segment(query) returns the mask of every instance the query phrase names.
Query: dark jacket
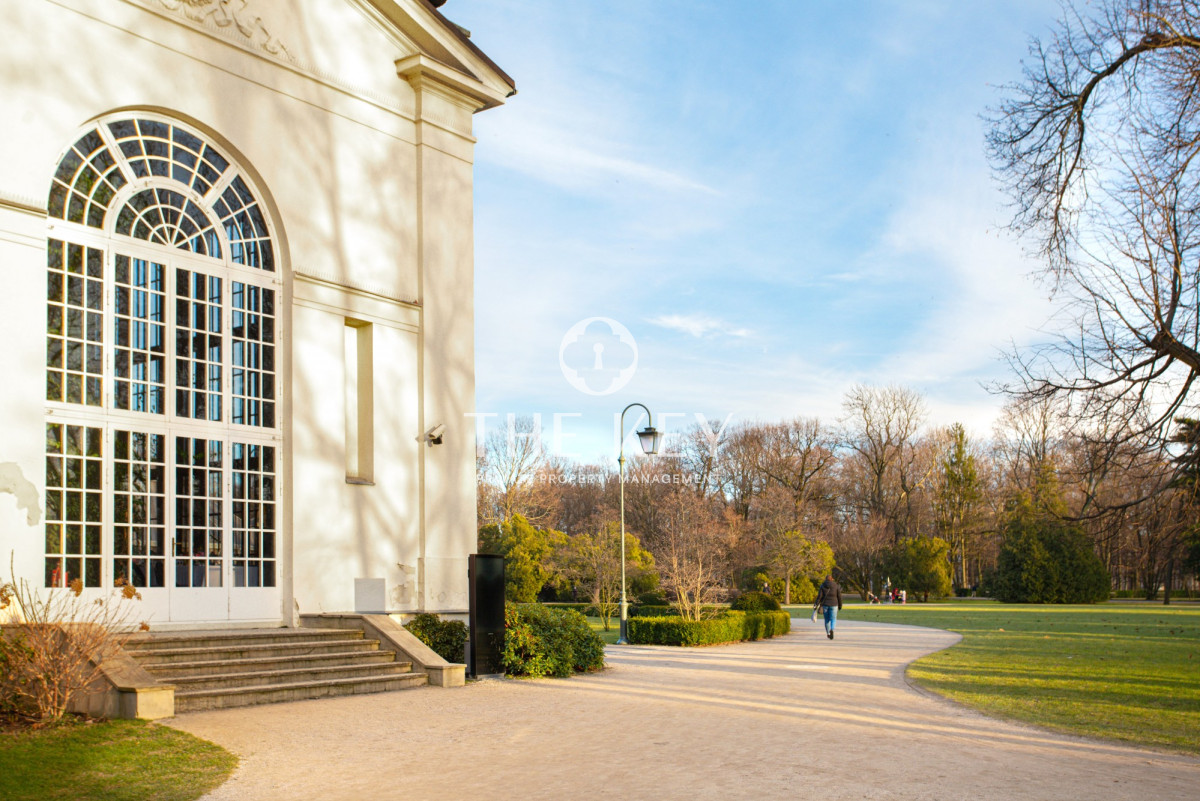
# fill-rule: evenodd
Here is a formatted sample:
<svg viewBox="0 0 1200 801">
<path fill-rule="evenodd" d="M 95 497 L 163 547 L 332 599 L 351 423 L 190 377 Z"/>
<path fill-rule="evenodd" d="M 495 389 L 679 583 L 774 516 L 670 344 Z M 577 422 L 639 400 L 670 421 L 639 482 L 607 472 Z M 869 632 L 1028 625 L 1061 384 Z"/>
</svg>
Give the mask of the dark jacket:
<svg viewBox="0 0 1200 801">
<path fill-rule="evenodd" d="M 840 611 L 842 608 L 842 600 L 840 587 L 836 581 L 831 578 L 825 580 L 819 588 L 815 604 L 816 607 L 827 606 L 831 607 L 836 606 Z"/>
</svg>

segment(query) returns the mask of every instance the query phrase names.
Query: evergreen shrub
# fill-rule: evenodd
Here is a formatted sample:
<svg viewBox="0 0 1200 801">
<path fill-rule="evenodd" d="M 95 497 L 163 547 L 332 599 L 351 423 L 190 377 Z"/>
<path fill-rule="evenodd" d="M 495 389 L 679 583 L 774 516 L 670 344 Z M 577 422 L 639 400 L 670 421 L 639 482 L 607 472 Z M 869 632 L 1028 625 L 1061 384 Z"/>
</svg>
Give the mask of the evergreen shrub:
<svg viewBox="0 0 1200 801">
<path fill-rule="evenodd" d="M 773 596 L 761 592 L 752 591 L 743 593 L 732 601 L 729 608 L 733 610 L 748 612 L 775 611 L 782 609 L 779 603 Z"/>
<path fill-rule="evenodd" d="M 546 676 L 567 677 L 574 673 L 599 670 L 604 667 L 604 644 L 599 635 L 591 629 L 583 615 L 574 610 L 550 608 L 543 605 L 505 603 L 505 644 L 502 659 L 506 674 L 536 677 Z"/>
<path fill-rule="evenodd" d="M 451 620 L 441 620 L 438 615 L 429 613 L 420 613 L 403 626 L 410 632 L 445 660 L 452 663 L 465 663 L 465 645 L 468 635 L 468 626 L 461 621 Z"/>
<path fill-rule="evenodd" d="M 1064 522 L 1043 518 L 1039 519 L 1019 519 L 1010 524 L 1000 549 L 994 580 L 996 599 L 1008 603 L 1095 603 L 1109 599 L 1111 585 L 1109 575 L 1082 531 Z"/>
<path fill-rule="evenodd" d="M 1081 528 L 1066 519 L 1066 510 L 1052 465 L 1047 464 L 1040 471 L 1033 488 L 1016 496 L 1010 502 L 995 571 L 990 577 L 992 595 L 999 601 L 1009 603 L 1095 603 L 1109 599 L 1111 587 L 1110 576 Z"/>
<path fill-rule="evenodd" d="M 781 602 L 785 599 L 789 599 L 791 604 L 798 605 L 808 605 L 815 601 L 817 593 L 816 587 L 811 579 L 804 575 L 794 575 L 791 580 L 790 600 L 787 592 L 786 579 L 780 577 L 769 579 L 770 594 Z M 757 582 L 756 586 L 761 586 L 761 582 Z"/>
<path fill-rule="evenodd" d="M 815 602 L 817 595 L 817 590 L 812 580 L 807 576 L 793 576 L 791 583 L 790 601 L 794 604 L 807 605 Z M 772 591 L 779 598 L 785 597 L 782 578 L 780 578 L 778 591 L 772 583 Z"/>
</svg>

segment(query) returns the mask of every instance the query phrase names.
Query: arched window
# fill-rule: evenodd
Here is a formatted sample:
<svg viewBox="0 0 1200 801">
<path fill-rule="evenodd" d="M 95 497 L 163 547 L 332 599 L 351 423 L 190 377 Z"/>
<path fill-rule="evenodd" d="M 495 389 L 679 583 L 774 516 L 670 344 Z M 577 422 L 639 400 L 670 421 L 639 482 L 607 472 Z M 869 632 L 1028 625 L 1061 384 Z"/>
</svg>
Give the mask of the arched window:
<svg viewBox="0 0 1200 801">
<path fill-rule="evenodd" d="M 46 586 L 64 586 L 78 579 L 87 587 L 104 587 L 120 578 L 146 590 L 276 587 L 281 426 L 277 410 L 280 289 L 270 225 L 250 181 L 228 155 L 183 124 L 148 114 L 104 119 L 89 127 L 60 159 L 49 193 L 46 395 Z M 206 604 L 209 596 L 193 594 L 185 603 L 172 596 L 171 615 L 180 603 Z M 216 617 L 197 607 L 183 616 Z"/>
</svg>

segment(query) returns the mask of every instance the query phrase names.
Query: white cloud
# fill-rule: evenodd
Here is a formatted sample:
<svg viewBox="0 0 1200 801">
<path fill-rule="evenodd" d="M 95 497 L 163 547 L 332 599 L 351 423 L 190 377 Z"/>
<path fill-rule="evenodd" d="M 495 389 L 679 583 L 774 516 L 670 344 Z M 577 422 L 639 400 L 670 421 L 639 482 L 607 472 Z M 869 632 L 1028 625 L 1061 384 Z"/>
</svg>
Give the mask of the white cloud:
<svg viewBox="0 0 1200 801">
<path fill-rule="evenodd" d="M 710 316 L 698 314 L 687 315 L 671 314 L 651 318 L 647 322 L 660 327 L 681 332 L 697 338 L 701 338 L 712 335 L 718 335 L 736 338 L 745 338 L 752 335 L 752 331 L 734 325 Z"/>
<path fill-rule="evenodd" d="M 889 359 L 896 373 L 892 380 L 913 384 L 934 384 L 984 372 L 994 376 L 1002 372 L 996 362 L 1003 349 L 1032 342 L 1053 311 L 1053 306 L 1029 276 L 1037 267 L 1002 226 L 1006 212 L 1000 192 L 992 180 L 972 124 L 947 122 L 945 135 L 927 140 L 896 177 L 900 202 L 887 219 L 867 260 L 892 265 L 931 288 L 928 308 L 910 310 L 920 315 L 920 325 L 904 341 L 896 343 Z"/>
<path fill-rule="evenodd" d="M 585 133 L 574 126 L 559 126 L 533 120 L 531 115 L 520 116 L 514 115 L 495 128 L 493 140 L 489 144 L 491 161 L 551 185 L 582 194 L 611 190 L 614 184 L 626 183 L 633 186 L 668 192 L 691 193 L 713 196 L 721 194 L 717 190 L 685 174 L 619 154 L 626 144 L 620 139 L 605 139 Z"/>
</svg>

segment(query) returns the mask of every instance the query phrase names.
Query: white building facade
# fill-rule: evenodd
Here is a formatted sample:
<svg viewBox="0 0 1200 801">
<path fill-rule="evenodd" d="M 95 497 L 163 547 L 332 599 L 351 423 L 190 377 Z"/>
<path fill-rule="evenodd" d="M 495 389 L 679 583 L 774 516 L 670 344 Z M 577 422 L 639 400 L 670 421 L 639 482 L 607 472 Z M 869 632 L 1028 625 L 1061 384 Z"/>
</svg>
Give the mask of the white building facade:
<svg viewBox="0 0 1200 801">
<path fill-rule="evenodd" d="M 143 595 L 138 615 L 157 628 L 222 625 L 293 625 L 299 612 L 461 612 L 467 606 L 467 555 L 475 550 L 472 180 L 472 114 L 503 103 L 514 84 L 427 0 L 23 0 L 0 8 L 5 47 L 0 50 L 0 270 L 2 274 L 0 375 L 0 556 L 42 592 L 80 581 L 88 594 L 105 594 L 125 580 Z"/>
</svg>

